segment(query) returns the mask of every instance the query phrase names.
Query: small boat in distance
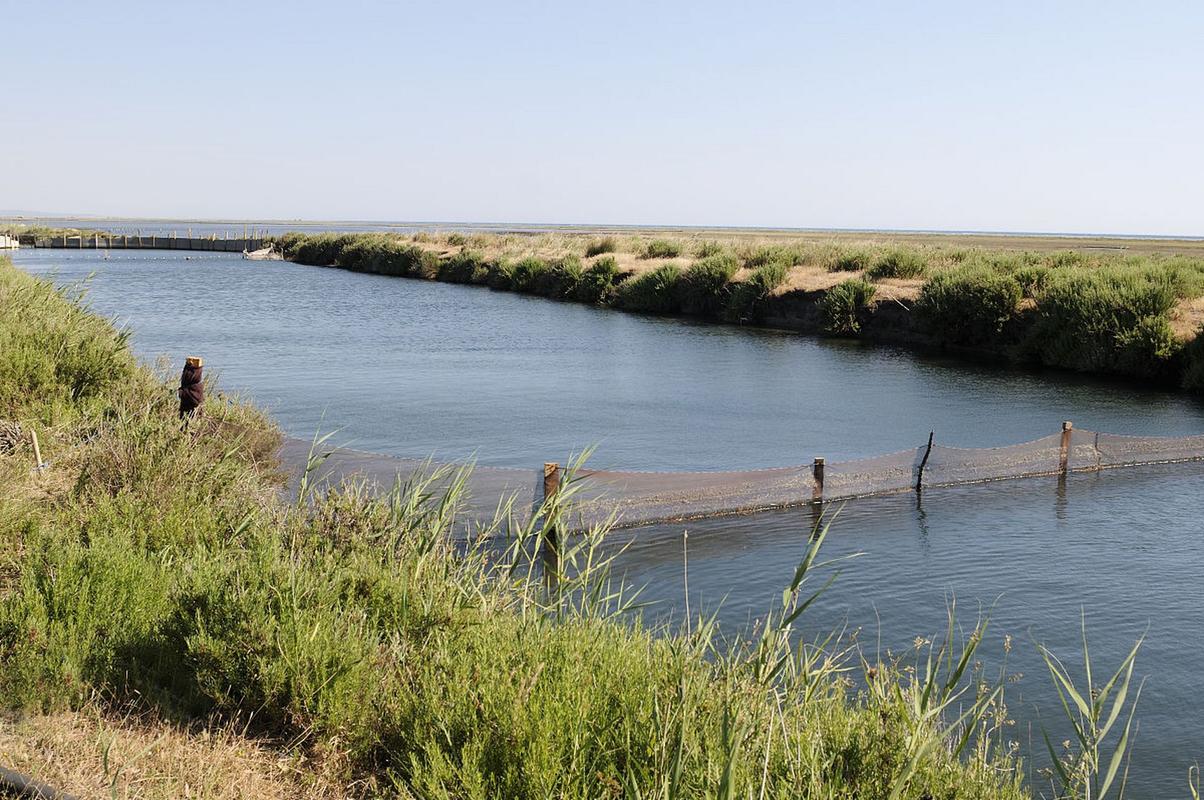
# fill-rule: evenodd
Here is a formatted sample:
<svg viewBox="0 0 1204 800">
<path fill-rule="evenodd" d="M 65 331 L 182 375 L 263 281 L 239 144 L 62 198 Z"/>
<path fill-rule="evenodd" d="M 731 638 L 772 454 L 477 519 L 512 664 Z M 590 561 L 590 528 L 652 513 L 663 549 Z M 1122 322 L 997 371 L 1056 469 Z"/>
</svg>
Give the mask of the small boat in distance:
<svg viewBox="0 0 1204 800">
<path fill-rule="evenodd" d="M 242 250 L 242 258 L 250 260 L 283 260 L 283 256 L 281 252 L 276 250 L 274 244 L 270 244 L 266 247 L 253 251 Z"/>
</svg>

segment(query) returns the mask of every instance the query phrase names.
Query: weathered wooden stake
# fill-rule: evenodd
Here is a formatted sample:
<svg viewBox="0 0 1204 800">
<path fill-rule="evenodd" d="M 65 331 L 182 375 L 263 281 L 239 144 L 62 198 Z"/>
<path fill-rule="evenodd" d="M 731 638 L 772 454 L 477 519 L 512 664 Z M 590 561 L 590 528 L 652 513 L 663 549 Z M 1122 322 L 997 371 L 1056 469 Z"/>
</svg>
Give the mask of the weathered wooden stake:
<svg viewBox="0 0 1204 800">
<path fill-rule="evenodd" d="M 549 525 L 545 517 L 543 534 L 544 538 L 544 545 L 542 554 L 544 566 L 544 573 L 550 587 L 556 583 L 560 571 L 558 532 L 554 525 Z M 559 464 L 552 462 L 544 462 L 543 497 L 545 503 L 559 491 L 561 486 L 561 470 Z"/>
<path fill-rule="evenodd" d="M 31 429 L 31 436 L 37 470 L 41 472 L 42 466 L 42 459 L 39 442 L 36 431 Z"/>
<path fill-rule="evenodd" d="M 815 457 L 813 464 L 813 476 L 814 480 L 813 493 L 813 502 L 822 502 L 823 498 L 825 465 L 825 459 L 822 457 Z"/>
<path fill-rule="evenodd" d="M 928 438 L 927 447 L 918 469 L 915 491 L 919 494 L 922 490 L 922 485 L 924 470 L 929 459 L 933 444 L 934 432 L 930 430 L 930 434 Z"/>
<path fill-rule="evenodd" d="M 1065 421 L 1062 425 L 1062 432 L 1060 446 L 1060 457 L 1059 470 L 1060 474 L 1064 476 L 1068 473 L 1069 457 L 1073 425 L 1072 421 Z"/>
</svg>

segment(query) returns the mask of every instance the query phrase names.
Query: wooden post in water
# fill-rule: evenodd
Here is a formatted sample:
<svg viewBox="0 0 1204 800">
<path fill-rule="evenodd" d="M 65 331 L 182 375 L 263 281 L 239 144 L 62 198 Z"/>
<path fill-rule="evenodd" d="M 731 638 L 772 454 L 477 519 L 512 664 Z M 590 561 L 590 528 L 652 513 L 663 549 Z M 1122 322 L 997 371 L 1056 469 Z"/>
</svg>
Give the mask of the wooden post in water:
<svg viewBox="0 0 1204 800">
<path fill-rule="evenodd" d="M 549 526 L 545 516 L 543 535 L 544 539 L 543 556 L 545 575 L 550 585 L 554 584 L 558 577 L 560 568 L 558 532 L 554 524 Z M 549 499 L 556 495 L 561 487 L 561 469 L 558 463 L 545 461 L 543 469 L 543 496 L 545 508 Z"/>
<path fill-rule="evenodd" d="M 821 503 L 823 500 L 824 488 L 825 460 L 823 457 L 816 457 L 813 462 L 813 475 L 814 481 L 812 502 Z"/>
<path fill-rule="evenodd" d="M 1068 472 L 1070 448 L 1072 435 L 1073 424 L 1070 420 L 1062 423 L 1062 429 L 1060 447 L 1060 453 L 1059 472 L 1061 476 L 1066 476 Z"/>
<path fill-rule="evenodd" d="M 930 456 L 933 444 L 934 431 L 930 431 L 925 452 L 918 469 L 915 490 L 917 494 L 921 493 L 924 471 Z"/>
</svg>

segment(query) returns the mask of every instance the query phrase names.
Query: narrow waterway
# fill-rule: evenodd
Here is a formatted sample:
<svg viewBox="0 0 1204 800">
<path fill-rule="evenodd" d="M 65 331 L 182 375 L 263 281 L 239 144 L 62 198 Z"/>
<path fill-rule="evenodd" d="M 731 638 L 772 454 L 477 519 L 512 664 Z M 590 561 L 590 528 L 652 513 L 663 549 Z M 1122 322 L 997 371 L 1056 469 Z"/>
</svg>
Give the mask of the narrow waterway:
<svg viewBox="0 0 1204 800">
<path fill-rule="evenodd" d="M 164 355 L 174 371 L 185 355 L 201 354 L 227 390 L 241 390 L 268 408 L 292 435 L 337 428 L 339 440 L 358 448 L 409 457 L 476 458 L 484 465 L 533 468 L 595 445 L 594 465 L 630 469 L 721 469 L 766 467 L 867 456 L 922 444 L 931 429 L 943 444 L 976 447 L 1010 444 L 1053 433 L 1066 418 L 1080 427 L 1117 433 L 1167 435 L 1204 433 L 1204 406 L 1189 397 L 1059 373 L 983 367 L 886 348 L 625 314 L 474 288 L 203 254 L 161 251 L 18 251 L 15 262 L 32 273 L 87 286 L 94 309 L 130 325 L 136 350 L 149 360 Z M 1007 689 L 1018 741 L 1043 751 L 1037 714 L 1065 739 L 1035 642 L 1046 642 L 1062 656 L 1074 656 L 1082 610 L 1101 666 L 1117 662 L 1144 631 L 1147 637 L 1137 671 L 1147 676 L 1129 786 L 1132 797 L 1185 796 L 1188 765 L 1204 755 L 1196 677 L 1204 634 L 1199 521 L 1204 517 L 1204 465 L 1177 465 L 1072 476 L 1069 481 L 1029 480 L 930 492 L 923 499 L 896 497 L 848 503 L 836 521 L 828 547 L 831 556 L 860 552 L 805 623 L 811 633 L 847 624 L 871 652 L 905 652 L 915 637 L 943 629 L 946 605 L 954 599 L 967 626 L 982 608 L 992 607 L 992 632 L 981 654 L 990 671 L 1003 667 L 1003 636 L 1013 637 L 1006 671 L 1024 675 Z M 637 530 L 619 565 L 653 603 L 649 615 L 679 618 L 685 595 L 682 532 L 687 526 L 691 609 L 719 609 L 720 623 L 733 632 L 761 614 L 786 582 L 806 544 L 811 514 L 801 510 Z"/>
</svg>

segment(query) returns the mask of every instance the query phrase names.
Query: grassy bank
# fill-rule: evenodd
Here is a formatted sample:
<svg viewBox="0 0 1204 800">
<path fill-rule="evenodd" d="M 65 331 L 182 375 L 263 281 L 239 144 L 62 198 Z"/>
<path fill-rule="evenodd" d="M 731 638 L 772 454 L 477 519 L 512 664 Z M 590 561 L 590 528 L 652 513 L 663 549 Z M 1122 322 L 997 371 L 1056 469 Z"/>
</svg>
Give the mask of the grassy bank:
<svg viewBox="0 0 1204 800">
<path fill-rule="evenodd" d="M 752 641 L 718 648 L 708 625 L 685 631 L 653 630 L 635 622 L 598 556 L 602 530 L 567 542 L 557 582 L 541 578 L 537 529 L 517 531 L 505 552 L 450 541 L 457 491 L 442 496 L 420 482 L 376 498 L 350 485 L 294 506 L 280 501 L 270 456 L 277 438 L 271 422 L 253 409 L 211 392 L 203 421 L 181 428 L 170 381 L 135 364 L 120 333 L 41 283 L 0 262 L 0 415 L 6 434 L 0 454 L 0 701 L 12 721 L 0 726 L 3 752 L 25 752 L 21 731 L 44 730 L 66 714 L 101 715 L 100 729 L 122 727 L 131 712 L 189 754 L 194 760 L 200 730 L 220 730 L 248 744 L 223 746 L 232 774 L 275 750 L 288 765 L 298 795 L 324 785 L 353 796 L 456 797 L 859 797 L 1010 798 L 1023 796 L 1018 769 L 1003 739 L 1001 698 L 968 670 L 981 634 L 935 646 L 928 668 L 863 663 L 848 644 L 795 647 L 792 629 L 806 602 L 815 565 L 805 560 L 795 585 L 777 600 Z M 36 472 L 27 439 L 37 431 L 48 467 Z M 95 749 L 64 747 L 59 760 L 96 759 Z M 559 496 L 541 514 L 551 524 L 571 497 Z M 207 763 L 207 780 L 221 780 L 221 764 Z M 59 765 L 65 781 L 81 770 Z"/>
<path fill-rule="evenodd" d="M 857 337 L 940 348 L 967 355 L 1140 379 L 1197 391 L 1204 390 L 1204 345 L 1195 344 L 1204 316 L 1204 257 L 1149 252 L 1138 255 L 1092 250 L 1008 250 L 849 239 L 727 238 L 557 235 L 289 234 L 277 238 L 288 258 L 296 262 L 380 274 L 468 283 L 639 312 L 692 315 L 734 323 L 775 325 L 823 335 Z"/>
</svg>

